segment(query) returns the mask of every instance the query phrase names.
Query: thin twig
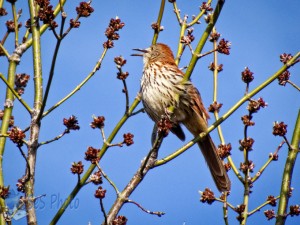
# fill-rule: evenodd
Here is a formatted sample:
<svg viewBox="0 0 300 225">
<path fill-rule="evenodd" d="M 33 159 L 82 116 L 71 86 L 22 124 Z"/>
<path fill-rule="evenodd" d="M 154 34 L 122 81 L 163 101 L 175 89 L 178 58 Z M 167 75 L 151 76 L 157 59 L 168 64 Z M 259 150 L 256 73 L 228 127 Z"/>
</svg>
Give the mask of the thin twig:
<svg viewBox="0 0 300 225">
<path fill-rule="evenodd" d="M 159 13 L 156 24 L 157 24 L 158 29 L 155 29 L 154 31 L 154 35 L 152 41 L 152 45 L 156 44 L 159 34 L 161 25 L 161 23 L 164 11 L 165 5 L 165 0 L 161 0 L 161 3 Z"/>
<path fill-rule="evenodd" d="M 215 52 L 219 49 L 216 48 L 214 49 L 202 54 L 197 54 L 195 55 L 199 58 L 201 58 Z M 195 54 L 194 51 L 193 54 Z"/>
<path fill-rule="evenodd" d="M 108 225 L 107 220 L 107 214 L 106 214 L 103 202 L 103 198 L 100 198 L 100 204 L 101 210 L 103 214 L 105 221 L 105 223 L 103 224 Z"/>
<path fill-rule="evenodd" d="M 285 141 L 285 142 L 288 146 L 288 149 L 291 150 L 293 149 L 285 135 L 283 137 Z"/>
<path fill-rule="evenodd" d="M 50 140 L 43 142 L 39 143 L 38 146 L 39 146 L 51 143 L 52 142 L 59 140 L 61 138 L 66 134 L 70 132 L 70 130 L 69 129 L 65 129 L 64 132 Z"/>
<path fill-rule="evenodd" d="M 11 32 L 6 31 L 5 35 L 4 35 L 2 40 L 1 40 L 0 44 L 4 45 L 4 44 L 8 37 L 10 33 Z"/>
<path fill-rule="evenodd" d="M 104 129 L 102 126 L 100 129 L 103 140 L 103 141 L 108 147 L 112 147 L 116 146 L 121 147 L 123 146 L 123 142 L 118 143 L 114 144 L 109 143 L 106 139 Z"/>
<path fill-rule="evenodd" d="M 214 59 L 213 64 L 214 62 L 213 81 L 213 102 L 218 102 L 218 73 L 219 75 L 218 66 L 218 52 L 216 51 L 214 51 Z M 227 159 L 234 173 L 241 182 L 242 183 L 244 183 L 243 177 L 241 175 L 235 164 L 230 156 L 228 156 Z M 222 130 L 222 128 L 219 124 L 217 127 L 219 138 L 221 143 L 224 144 L 226 143 L 225 140 Z M 214 111 L 214 116 L 216 121 L 219 120 L 219 111 L 217 110 Z M 213 43 L 213 48 L 216 49 L 217 47 L 217 40 L 214 40 Z M 216 32 L 216 28 L 214 27 L 212 32 Z"/>
<path fill-rule="evenodd" d="M 294 61 L 289 65 L 291 66 L 295 65 L 295 64 L 300 62 L 300 59 L 298 59 Z"/>
<path fill-rule="evenodd" d="M 162 135 L 158 134 L 155 141 L 154 142 L 152 147 L 145 159 L 141 167 L 140 173 L 141 172 L 140 176 L 143 177 L 144 175 L 144 169 L 145 169 L 147 164 L 148 164 L 149 159 L 155 155 L 155 157 L 157 157 L 157 153 L 162 143 L 163 139 Z"/>
<path fill-rule="evenodd" d="M 176 59 L 175 60 L 176 65 L 179 65 L 179 63 L 181 59 L 181 57 L 185 49 L 185 45 L 183 45 L 182 41 L 181 43 L 181 38 L 184 37 L 185 32 L 187 28 L 186 26 L 186 22 L 187 18 L 186 15 L 182 21 L 181 19 L 180 25 L 181 27 L 179 37 L 178 43 Z M 176 5 L 176 2 L 175 3 Z"/>
<path fill-rule="evenodd" d="M 55 27 L 53 27 L 50 23 L 50 28 L 52 31 L 52 32 L 54 35 L 57 41 L 61 40 L 61 38 L 57 33 Z"/>
<path fill-rule="evenodd" d="M 255 212 L 260 211 L 260 209 L 269 204 L 272 200 L 268 200 L 270 201 L 267 201 L 262 204 L 253 210 L 248 213 L 248 216 L 250 216 L 254 214 Z M 280 196 L 278 196 L 274 198 L 276 199 L 276 200 L 280 198 Z"/>
<path fill-rule="evenodd" d="M 187 45 L 181 45 L 181 43 L 179 43 L 178 48 L 179 48 L 178 51 L 177 55 L 175 59 L 175 63 L 178 65 L 180 61 L 186 46 Z M 186 69 L 187 67 L 186 65 L 184 68 L 180 68 L 180 70 Z"/>
<path fill-rule="evenodd" d="M 59 3 L 61 11 L 61 21 L 60 34 L 59 34 L 61 39 L 62 39 L 64 38 L 63 33 L 65 23 L 67 15 L 66 14 L 64 10 L 63 5 L 61 1 L 62 0 L 59 0 Z"/>
<path fill-rule="evenodd" d="M 125 78 L 123 81 L 122 79 L 122 82 L 124 86 L 123 92 L 124 92 L 126 100 L 125 113 L 126 115 L 128 113 L 129 107 L 129 96 L 127 86 Z"/>
<path fill-rule="evenodd" d="M 199 14 L 192 20 L 194 21 L 191 21 L 188 25 L 187 23 L 187 27 L 190 27 L 197 23 L 204 14 L 205 14 L 206 10 L 204 9 L 202 10 L 201 10 Z M 210 5 L 212 1 L 213 0 L 208 0 L 206 4 L 209 4 Z"/>
<path fill-rule="evenodd" d="M 12 7 L 13 17 L 14 22 L 15 36 L 15 47 L 17 47 L 19 45 L 18 40 L 19 33 L 18 32 L 19 28 L 18 27 L 18 18 L 16 10 L 15 2 L 13 0 L 11 3 Z"/>
<path fill-rule="evenodd" d="M 69 26 L 69 28 L 62 34 L 62 38 L 64 38 L 67 34 L 68 36 L 68 34 L 71 30 L 73 27 Z M 77 16 L 74 20 L 74 23 L 76 23 L 79 19 L 80 18 L 78 14 Z"/>
<path fill-rule="evenodd" d="M 235 211 L 235 207 L 231 204 L 226 201 L 226 202 L 223 200 L 219 198 L 215 197 L 215 200 L 222 203 L 226 203 L 227 206 L 230 206 L 228 207 Z"/>
<path fill-rule="evenodd" d="M 43 113 L 42 117 L 44 117 L 50 113 L 51 112 L 58 107 L 72 96 L 78 91 L 82 88 L 82 86 L 92 78 L 96 72 L 97 71 L 99 70 L 103 60 L 104 56 L 105 56 L 108 49 L 106 48 L 105 47 L 98 61 L 94 67 L 91 73 L 75 88 L 66 96 L 58 102 L 45 112 Z"/>
<path fill-rule="evenodd" d="M 166 213 L 157 211 L 152 211 L 148 210 L 143 207 L 138 203 L 132 200 L 129 199 L 125 202 L 127 203 L 131 203 L 135 205 L 143 211 L 149 214 L 154 215 L 158 215 L 156 216 L 161 217 L 162 215 L 166 215 L 164 214 Z"/>
<path fill-rule="evenodd" d="M 176 16 L 177 20 L 179 24 L 180 27 L 182 24 L 182 19 L 180 17 L 180 10 L 178 9 L 176 1 L 174 1 L 173 4 L 174 12 Z"/>
<path fill-rule="evenodd" d="M 26 30 L 26 31 L 22 39 L 23 41 L 24 44 L 28 38 L 30 34 L 29 30 L 30 28 L 29 26 Z"/>
<path fill-rule="evenodd" d="M 228 192 L 225 192 L 224 195 L 223 211 L 223 217 L 225 224 L 225 225 L 229 225 L 228 216 L 228 209 L 227 200 Z"/>
<path fill-rule="evenodd" d="M 5 55 L 9 60 L 10 56 L 8 52 L 4 46 L 3 47 L 3 43 L 0 43 L 0 48 Z M 3 41 L 2 40 L 2 42 L 3 42 Z"/>
<path fill-rule="evenodd" d="M 269 158 L 266 163 L 262 166 L 253 178 L 251 179 L 251 183 L 254 183 L 261 175 L 270 163 L 274 160 L 273 157 L 278 155 L 279 150 L 281 149 L 284 143 L 287 143 L 284 141 L 282 141 L 277 148 L 275 152 L 270 154 Z"/>
<path fill-rule="evenodd" d="M 30 179 L 31 173 L 30 166 L 26 156 L 24 152 L 21 147 L 22 146 L 18 146 L 18 148 L 20 152 L 26 163 L 26 165 L 28 173 L 26 175 L 24 183 L 25 183 Z"/>
<path fill-rule="evenodd" d="M 145 113 L 145 109 L 143 108 L 142 108 L 138 110 L 134 112 L 133 112 L 129 115 L 130 117 L 136 115 L 140 113 Z"/>
<path fill-rule="evenodd" d="M 251 181 L 249 178 L 250 178 L 249 157 L 249 151 L 251 151 L 247 148 L 245 147 L 243 148 L 244 160 L 244 165 L 246 165 L 246 170 L 242 172 L 244 172 L 244 188 L 243 203 L 245 207 L 244 211 L 241 213 L 243 216 L 243 220 L 241 221 L 240 222 L 241 225 L 245 225 L 247 221 L 248 215 L 249 199 L 250 195 Z M 244 130 L 244 140 L 247 140 L 248 136 L 248 127 L 250 127 L 246 124 L 245 123 Z M 249 117 L 250 119 L 252 114 L 250 111 L 249 113 Z M 247 87 L 248 89 L 248 84 Z"/>
<path fill-rule="evenodd" d="M 245 95 L 247 95 L 249 90 L 249 83 L 247 81 L 246 86 Z"/>
<path fill-rule="evenodd" d="M 40 109 L 39 114 L 37 120 L 39 121 L 41 119 L 45 109 L 48 98 L 48 97 L 50 90 L 54 74 L 56 63 L 56 61 L 58 53 L 62 39 L 57 39 L 56 45 L 55 48 L 52 59 L 51 63 L 50 72 L 49 70 L 49 75 L 44 96 L 42 103 L 41 110 Z"/>
<path fill-rule="evenodd" d="M 285 223 L 286 217 L 286 213 L 289 200 L 290 197 L 289 194 L 291 186 L 291 182 L 293 177 L 293 171 L 296 159 L 299 152 L 300 132 L 300 111 L 298 111 L 298 115 L 295 123 L 295 127 L 293 133 L 291 144 L 294 148 L 291 148 L 289 152 L 288 150 L 288 155 L 285 164 L 282 180 L 280 195 L 276 220 L 276 225 L 282 225 Z"/>
<path fill-rule="evenodd" d="M 291 84 L 291 85 L 299 91 L 300 91 L 300 86 L 299 88 L 296 84 L 289 80 L 287 80 L 287 83 Z"/>
<path fill-rule="evenodd" d="M 125 95 L 126 102 L 125 105 L 125 114 L 128 114 L 129 106 L 129 95 L 126 81 L 126 77 L 122 78 L 121 77 L 123 73 L 122 66 L 124 65 L 119 66 L 121 65 L 117 65 L 118 73 L 117 72 L 118 76 L 119 79 L 119 73 L 120 75 L 120 79 L 122 80 L 123 86 L 124 87 L 122 91 Z"/>
<path fill-rule="evenodd" d="M 114 189 L 117 195 L 119 195 L 120 192 L 119 191 L 115 184 L 104 172 L 100 166 L 98 162 L 96 162 L 96 165 L 99 170 L 103 176 L 109 183 Z"/>
</svg>

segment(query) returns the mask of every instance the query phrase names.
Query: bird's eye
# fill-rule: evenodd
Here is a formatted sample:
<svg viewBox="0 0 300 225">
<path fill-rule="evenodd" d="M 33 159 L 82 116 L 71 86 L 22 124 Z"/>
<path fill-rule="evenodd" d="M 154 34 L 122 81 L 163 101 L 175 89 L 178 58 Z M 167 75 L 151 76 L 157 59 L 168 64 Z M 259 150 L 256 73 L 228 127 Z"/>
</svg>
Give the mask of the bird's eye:
<svg viewBox="0 0 300 225">
<path fill-rule="evenodd" d="M 155 50 L 153 51 L 152 52 L 151 57 L 154 58 L 156 58 L 159 54 L 159 52 Z"/>
</svg>

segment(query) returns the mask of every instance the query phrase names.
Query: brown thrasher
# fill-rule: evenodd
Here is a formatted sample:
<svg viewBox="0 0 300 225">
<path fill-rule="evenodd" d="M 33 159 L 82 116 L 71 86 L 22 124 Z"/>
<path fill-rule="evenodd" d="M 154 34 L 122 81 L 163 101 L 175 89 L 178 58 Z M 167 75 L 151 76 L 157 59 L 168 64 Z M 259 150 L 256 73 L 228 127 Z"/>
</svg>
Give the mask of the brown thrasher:
<svg viewBox="0 0 300 225">
<path fill-rule="evenodd" d="M 191 133 L 195 136 L 207 130 L 207 121 L 209 115 L 205 108 L 201 99 L 200 94 L 190 81 L 183 81 L 184 74 L 178 67 L 175 62 L 173 54 L 171 50 L 166 44 L 158 43 L 146 49 L 132 49 L 143 53 L 139 54 L 131 54 L 134 56 L 143 56 L 144 67 L 141 82 L 141 86 L 142 100 L 145 110 L 152 120 L 156 123 L 161 120 L 161 118 L 167 114 L 168 108 L 172 106 L 174 110 L 172 114 L 169 118 L 172 123 L 171 131 L 180 139 L 184 140 L 185 136 L 180 126 L 180 123 L 184 124 Z M 221 160 L 217 154 L 216 148 L 209 134 L 201 141 L 198 144 L 202 152 L 207 163 L 215 183 L 219 191 L 229 191 L 231 184 L 224 166 Z"/>
</svg>

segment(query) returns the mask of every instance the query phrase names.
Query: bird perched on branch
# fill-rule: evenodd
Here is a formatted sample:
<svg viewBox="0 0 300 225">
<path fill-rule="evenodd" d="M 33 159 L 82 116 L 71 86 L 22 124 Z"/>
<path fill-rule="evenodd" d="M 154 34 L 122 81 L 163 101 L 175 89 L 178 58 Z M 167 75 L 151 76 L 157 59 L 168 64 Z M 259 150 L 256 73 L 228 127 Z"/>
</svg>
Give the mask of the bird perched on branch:
<svg viewBox="0 0 300 225">
<path fill-rule="evenodd" d="M 199 92 L 193 84 L 189 81 L 183 81 L 184 73 L 178 67 L 175 62 L 173 54 L 170 48 L 166 44 L 158 43 L 146 49 L 133 49 L 141 53 L 131 55 L 136 56 L 142 56 L 144 65 L 143 74 L 141 81 L 141 85 L 142 101 L 146 112 L 152 120 L 157 124 L 163 116 L 168 116 L 172 124 L 171 130 L 179 139 L 184 140 L 185 136 L 179 124 L 183 124 L 194 136 L 198 136 L 202 132 L 207 131 L 207 121 L 209 115 L 204 106 Z M 222 161 L 217 154 L 216 148 L 209 134 L 197 143 L 203 154 L 211 173 L 215 183 L 219 191 L 229 191 L 231 184 Z M 167 113 L 171 107 L 173 112 Z"/>
</svg>

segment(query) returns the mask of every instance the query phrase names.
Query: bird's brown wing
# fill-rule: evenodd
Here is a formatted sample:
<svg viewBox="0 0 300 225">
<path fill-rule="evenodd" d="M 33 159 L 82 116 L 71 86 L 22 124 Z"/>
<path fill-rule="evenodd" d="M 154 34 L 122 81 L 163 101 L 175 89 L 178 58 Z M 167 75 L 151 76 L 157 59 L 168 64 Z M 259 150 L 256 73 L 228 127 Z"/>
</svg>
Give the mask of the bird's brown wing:
<svg viewBox="0 0 300 225">
<path fill-rule="evenodd" d="M 198 144 L 199 146 L 211 173 L 214 181 L 219 191 L 229 191 L 231 187 L 231 183 L 228 176 L 222 161 L 217 153 L 217 149 L 209 134 L 201 140 Z M 207 120 L 209 117 L 208 113 L 205 108 L 203 104 L 199 93 L 197 89 L 191 84 L 189 84 L 187 91 L 190 98 L 190 110 L 188 115 L 183 123 L 187 128 L 194 136 L 198 136 L 201 132 L 205 132 L 207 129 Z"/>
</svg>

